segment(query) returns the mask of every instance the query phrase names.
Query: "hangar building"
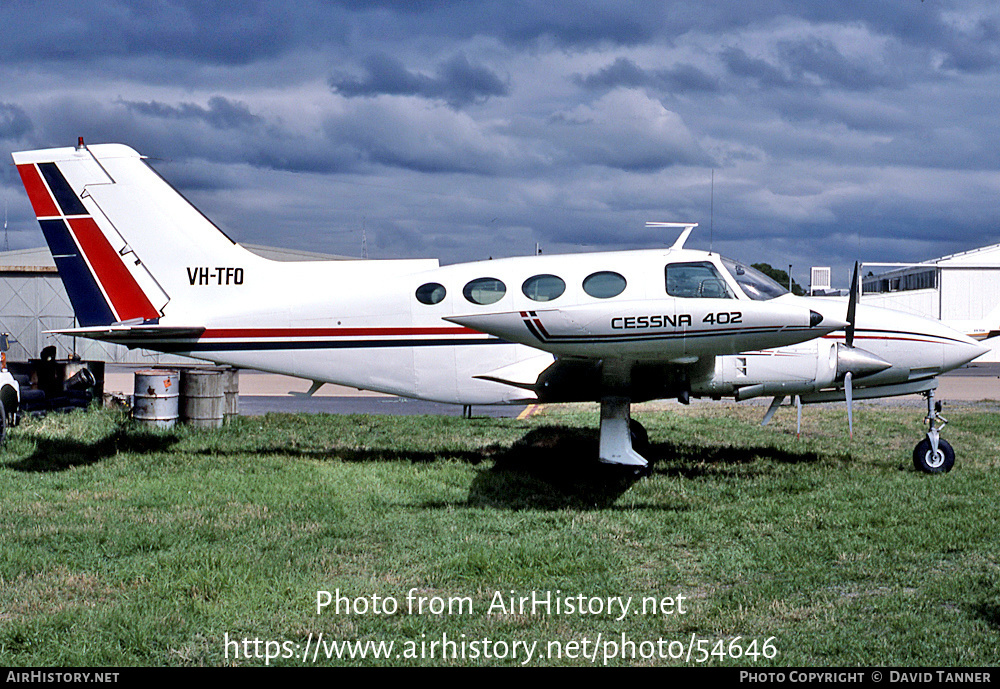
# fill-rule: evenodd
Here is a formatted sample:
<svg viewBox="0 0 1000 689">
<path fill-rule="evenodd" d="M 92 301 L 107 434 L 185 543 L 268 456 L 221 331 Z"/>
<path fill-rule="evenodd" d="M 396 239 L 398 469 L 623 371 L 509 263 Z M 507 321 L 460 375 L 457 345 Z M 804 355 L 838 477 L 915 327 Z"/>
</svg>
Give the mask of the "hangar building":
<svg viewBox="0 0 1000 689">
<path fill-rule="evenodd" d="M 862 303 L 885 307 L 938 319 L 965 333 L 993 330 L 1000 331 L 1000 243 L 915 264 L 898 265 L 872 264 L 863 266 Z M 991 351 L 979 358 L 977 362 L 1000 362 L 1000 337 L 994 337 L 983 342 L 991 347 Z"/>
<path fill-rule="evenodd" d="M 56 345 L 56 358 L 65 358 L 76 352 L 82 359 L 114 363 L 140 365 L 194 363 L 192 359 L 175 355 L 168 355 L 80 338 L 44 334 L 48 330 L 71 328 L 75 326 L 74 312 L 48 248 L 30 249 L 0 252 L 0 332 L 8 333 L 13 337 L 7 357 L 12 361 L 25 361 L 38 358 L 42 349 L 49 345 Z M 251 245 L 242 245 L 247 249 L 266 258 L 289 261 L 306 260 L 337 260 L 345 257 Z"/>
</svg>

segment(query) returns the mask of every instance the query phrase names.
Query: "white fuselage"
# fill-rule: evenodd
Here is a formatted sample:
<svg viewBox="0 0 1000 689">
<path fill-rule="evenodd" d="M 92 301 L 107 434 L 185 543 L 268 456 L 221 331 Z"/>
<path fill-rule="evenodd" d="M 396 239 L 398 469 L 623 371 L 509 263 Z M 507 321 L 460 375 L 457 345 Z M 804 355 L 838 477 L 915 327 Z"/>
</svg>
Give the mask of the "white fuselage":
<svg viewBox="0 0 1000 689">
<path fill-rule="evenodd" d="M 714 261 L 705 252 L 650 250 L 505 259 L 444 266 L 418 261 L 352 261 L 297 264 L 251 263 L 243 267 L 242 285 L 196 284 L 177 294 L 175 287 L 160 324 L 188 325 L 198 302 L 207 305 L 200 320 L 207 328 L 199 338 L 172 344 L 172 350 L 231 364 L 405 396 L 463 404 L 497 404 L 539 399 L 530 386 L 556 359 L 599 359 L 614 376 L 627 378 L 637 366 L 661 365 L 690 370 L 688 383 L 694 396 L 733 396 L 739 389 L 762 384 L 757 394 L 799 394 L 838 386 L 836 341 L 842 342 L 846 303 L 787 295 L 764 301 L 750 300 L 724 270 L 719 270 L 728 288 L 725 297 L 670 297 L 663 282 L 666 264 Z M 856 382 L 859 387 L 928 378 L 961 365 L 982 351 L 978 344 L 934 321 L 864 305 L 858 307 L 855 344 L 892 363 L 892 368 Z M 591 297 L 582 286 L 588 275 L 609 271 L 624 277 L 624 289 L 613 297 Z M 556 298 L 536 302 L 521 287 L 534 276 L 556 276 L 566 286 Z M 493 280 L 493 292 L 474 298 L 493 299 L 501 282 L 504 294 L 489 304 L 476 304 L 465 295 L 469 284 L 481 279 Z M 605 374 L 592 397 L 597 400 L 608 389 L 632 384 Z M 427 284 L 444 288 L 436 303 L 422 303 L 416 293 Z M 822 314 L 820 326 L 809 330 L 809 313 Z M 268 277 L 264 284 L 254 285 L 257 270 Z M 232 300 L 230 309 L 217 308 Z"/>
</svg>

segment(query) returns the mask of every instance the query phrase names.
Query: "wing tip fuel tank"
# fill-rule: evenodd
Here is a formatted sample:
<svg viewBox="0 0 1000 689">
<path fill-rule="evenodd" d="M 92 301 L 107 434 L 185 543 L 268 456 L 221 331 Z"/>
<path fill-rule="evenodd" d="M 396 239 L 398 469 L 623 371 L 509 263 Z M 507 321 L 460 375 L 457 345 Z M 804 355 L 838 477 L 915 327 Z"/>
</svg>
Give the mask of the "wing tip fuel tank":
<svg viewBox="0 0 1000 689">
<path fill-rule="evenodd" d="M 635 355 L 647 359 L 673 360 L 678 356 L 713 352 L 726 353 L 769 348 L 804 342 L 845 328 L 847 323 L 806 308 L 771 302 L 742 301 L 709 299 L 663 299 L 610 305 L 606 303 L 578 305 L 560 308 L 495 312 L 446 316 L 445 320 L 509 341 L 527 345 L 558 355 L 598 357 Z"/>
</svg>

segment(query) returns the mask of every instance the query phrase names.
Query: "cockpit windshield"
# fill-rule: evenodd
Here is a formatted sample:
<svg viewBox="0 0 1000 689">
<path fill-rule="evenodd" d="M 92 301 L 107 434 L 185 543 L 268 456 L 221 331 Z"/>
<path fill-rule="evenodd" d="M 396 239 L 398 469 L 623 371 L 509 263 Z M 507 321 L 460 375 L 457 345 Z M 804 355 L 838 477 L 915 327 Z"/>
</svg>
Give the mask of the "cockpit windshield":
<svg viewBox="0 0 1000 689">
<path fill-rule="evenodd" d="M 754 300 L 768 300 L 789 293 L 786 289 L 769 277 L 758 270 L 740 263 L 731 259 L 722 258 L 723 264 L 740 286 L 747 296 Z"/>
</svg>

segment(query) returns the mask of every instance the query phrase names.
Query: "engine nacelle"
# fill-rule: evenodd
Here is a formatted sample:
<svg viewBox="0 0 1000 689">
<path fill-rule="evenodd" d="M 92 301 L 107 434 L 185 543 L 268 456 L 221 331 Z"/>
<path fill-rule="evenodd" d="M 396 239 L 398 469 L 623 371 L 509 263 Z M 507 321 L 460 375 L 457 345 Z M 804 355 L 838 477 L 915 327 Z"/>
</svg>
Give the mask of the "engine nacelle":
<svg viewBox="0 0 1000 689">
<path fill-rule="evenodd" d="M 710 378 L 692 381 L 692 393 L 696 395 L 715 396 L 733 396 L 738 400 L 764 396 L 805 394 L 836 386 L 849 371 L 855 380 L 874 375 L 891 367 L 890 363 L 863 349 L 849 347 L 829 339 L 818 339 L 806 343 L 775 349 L 750 352 L 734 355 L 716 357 L 715 367 Z"/>
</svg>

